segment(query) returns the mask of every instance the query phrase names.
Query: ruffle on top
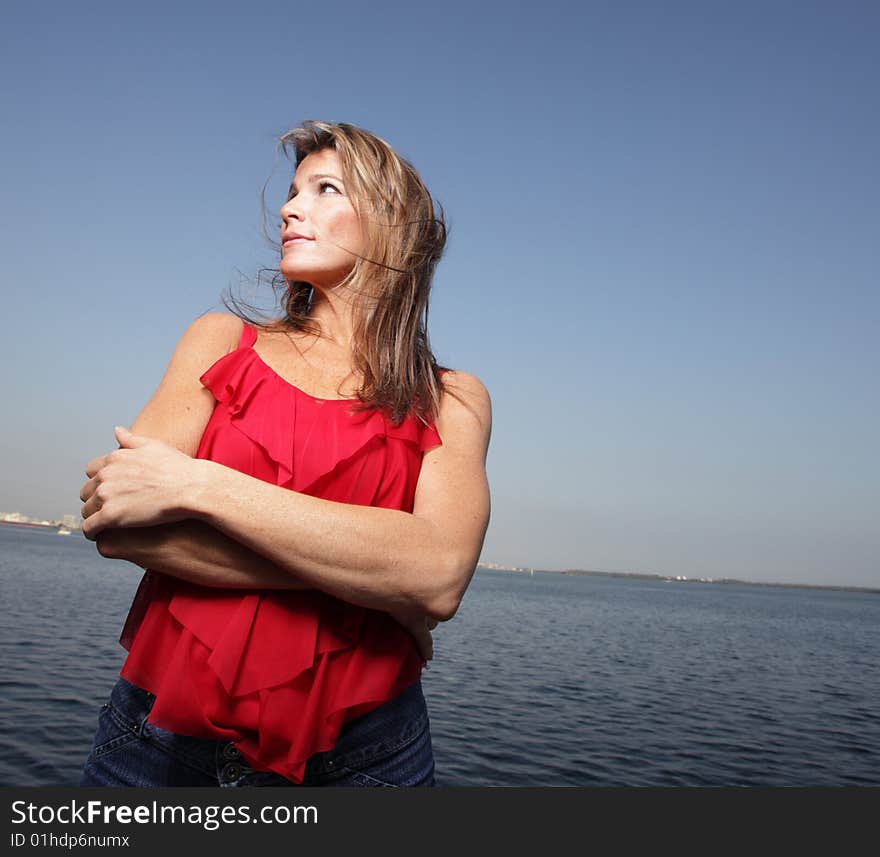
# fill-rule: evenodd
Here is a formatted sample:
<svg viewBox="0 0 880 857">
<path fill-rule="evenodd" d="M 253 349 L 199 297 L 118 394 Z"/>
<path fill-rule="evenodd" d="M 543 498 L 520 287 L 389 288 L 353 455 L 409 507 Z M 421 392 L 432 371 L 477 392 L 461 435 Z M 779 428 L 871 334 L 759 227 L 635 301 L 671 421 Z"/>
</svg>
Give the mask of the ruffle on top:
<svg viewBox="0 0 880 857">
<path fill-rule="evenodd" d="M 120 675 L 156 695 L 149 721 L 157 726 L 184 735 L 233 741 L 253 768 L 273 771 L 301 783 L 309 756 L 332 748 L 344 723 L 390 700 L 419 678 L 423 662 L 411 635 L 386 613 L 353 605 L 319 591 L 227 590 L 197 586 L 148 569 L 136 595 L 119 642 L 130 652 Z M 200 379 L 218 401 L 195 456 L 218 462 L 274 484 L 324 499 L 411 512 L 423 452 L 442 443 L 435 427 L 423 425 L 413 414 L 396 427 L 381 411 L 351 412 L 352 401 L 314 398 L 281 378 L 252 349 L 257 332 L 246 324 L 239 348 L 217 361 Z"/>
</svg>

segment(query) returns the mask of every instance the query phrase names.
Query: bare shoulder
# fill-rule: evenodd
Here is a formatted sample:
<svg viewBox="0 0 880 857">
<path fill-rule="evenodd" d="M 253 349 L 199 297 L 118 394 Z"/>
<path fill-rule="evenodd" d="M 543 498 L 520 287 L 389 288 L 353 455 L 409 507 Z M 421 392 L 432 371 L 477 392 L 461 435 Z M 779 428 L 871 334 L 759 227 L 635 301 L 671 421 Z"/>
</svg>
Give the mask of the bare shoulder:
<svg viewBox="0 0 880 857">
<path fill-rule="evenodd" d="M 446 392 L 453 395 L 447 395 L 441 396 L 441 410 L 446 402 L 457 398 L 465 400 L 464 404 L 471 406 L 478 410 L 480 414 L 491 418 L 491 399 L 487 388 L 479 378 L 471 374 L 458 370 L 447 370 L 442 376 L 443 385 Z"/>
<path fill-rule="evenodd" d="M 196 366 L 208 367 L 221 357 L 234 350 L 238 346 L 243 328 L 243 321 L 235 315 L 218 312 L 212 312 L 201 315 L 191 322 L 181 336 L 176 349 L 178 357 L 182 357 Z"/>
<path fill-rule="evenodd" d="M 195 456 L 201 437 L 216 403 L 211 391 L 202 385 L 200 378 L 214 363 L 237 346 L 242 329 L 242 321 L 235 316 L 222 313 L 207 313 L 191 322 L 180 337 L 158 387 L 131 426 L 133 433 L 164 441 L 191 456 Z"/>
<path fill-rule="evenodd" d="M 228 313 L 216 312 L 209 312 L 198 317 L 189 324 L 184 336 L 193 340 L 216 346 L 227 346 L 226 351 L 234 350 L 237 346 L 243 329 L 243 322 L 239 317 Z"/>
<path fill-rule="evenodd" d="M 449 436 L 467 437 L 471 443 L 485 451 L 488 446 L 492 424 L 492 407 L 490 395 L 486 387 L 480 379 L 473 375 L 462 371 L 447 370 L 442 376 L 444 390 L 440 400 L 440 406 L 436 426 L 444 442 Z"/>
<path fill-rule="evenodd" d="M 460 370 L 446 369 L 441 376 L 444 384 L 454 386 L 463 389 L 471 389 L 475 391 L 481 391 L 488 397 L 487 389 L 481 380 L 476 376 Z"/>
</svg>

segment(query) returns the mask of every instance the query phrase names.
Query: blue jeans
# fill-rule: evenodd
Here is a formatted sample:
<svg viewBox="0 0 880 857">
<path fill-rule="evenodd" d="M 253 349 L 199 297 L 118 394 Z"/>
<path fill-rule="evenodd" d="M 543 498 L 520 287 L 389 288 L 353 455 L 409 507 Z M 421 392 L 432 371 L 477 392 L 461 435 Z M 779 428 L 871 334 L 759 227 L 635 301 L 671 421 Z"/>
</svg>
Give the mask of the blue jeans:
<svg viewBox="0 0 880 857">
<path fill-rule="evenodd" d="M 119 677 L 108 702 L 101 708 L 94 744 L 84 766 L 80 786 L 181 787 L 206 786 L 298 786 L 275 772 L 254 771 L 244 760 L 233 743 L 178 735 L 156 727 L 147 721 L 155 696 Z M 343 726 L 334 749 L 313 755 L 307 762 L 303 786 L 354 786 L 393 787 L 434 785 L 434 764 L 427 708 L 419 680 L 399 696 Z"/>
</svg>

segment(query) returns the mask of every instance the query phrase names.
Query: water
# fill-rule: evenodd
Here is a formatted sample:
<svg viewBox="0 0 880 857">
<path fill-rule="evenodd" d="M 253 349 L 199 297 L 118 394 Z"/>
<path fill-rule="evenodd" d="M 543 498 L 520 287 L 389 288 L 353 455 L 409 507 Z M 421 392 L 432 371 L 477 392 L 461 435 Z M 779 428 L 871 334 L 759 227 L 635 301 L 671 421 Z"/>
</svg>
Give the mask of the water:
<svg viewBox="0 0 880 857">
<path fill-rule="evenodd" d="M 439 785 L 532 786 L 797 786 L 880 785 L 880 596 L 866 593 L 564 576 L 538 572 L 533 576 L 479 569 L 456 618 L 435 633 L 435 659 L 423 680 L 430 713 Z M 0 527 L 0 583 L 5 619 L 0 630 L 0 785 L 75 785 L 94 733 L 98 708 L 105 700 L 125 656 L 116 639 L 141 574 L 134 565 L 100 558 L 93 544 L 77 534 L 66 536 Z"/>
</svg>

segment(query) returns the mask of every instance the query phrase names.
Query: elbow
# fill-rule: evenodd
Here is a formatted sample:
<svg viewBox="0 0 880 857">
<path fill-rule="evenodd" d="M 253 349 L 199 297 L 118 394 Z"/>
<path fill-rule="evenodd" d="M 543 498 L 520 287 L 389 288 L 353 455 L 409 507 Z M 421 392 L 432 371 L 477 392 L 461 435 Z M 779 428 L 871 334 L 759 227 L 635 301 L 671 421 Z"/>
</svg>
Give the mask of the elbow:
<svg viewBox="0 0 880 857">
<path fill-rule="evenodd" d="M 438 622 L 445 622 L 451 620 L 457 612 L 476 566 L 476 562 L 471 559 L 450 555 L 445 558 L 444 568 L 438 569 L 435 564 L 427 573 L 430 584 L 422 593 L 420 608 L 430 617 Z"/>
<path fill-rule="evenodd" d="M 424 610 L 427 616 L 439 623 L 451 620 L 456 615 L 461 599 L 450 596 L 436 598 L 425 605 Z"/>
</svg>

